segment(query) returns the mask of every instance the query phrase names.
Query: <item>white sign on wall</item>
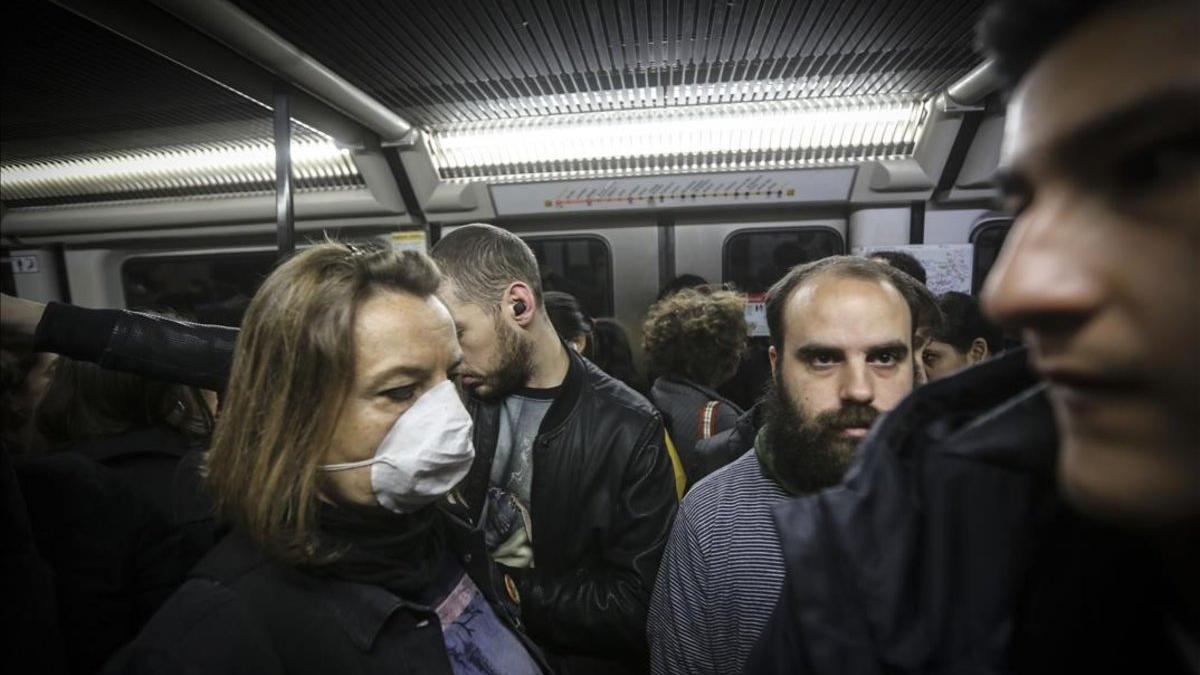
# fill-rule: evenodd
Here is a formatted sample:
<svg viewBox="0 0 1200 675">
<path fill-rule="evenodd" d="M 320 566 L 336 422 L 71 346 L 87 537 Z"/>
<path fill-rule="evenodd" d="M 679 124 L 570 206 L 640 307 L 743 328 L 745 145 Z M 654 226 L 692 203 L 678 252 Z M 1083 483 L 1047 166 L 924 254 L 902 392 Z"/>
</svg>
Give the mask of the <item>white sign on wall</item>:
<svg viewBox="0 0 1200 675">
<path fill-rule="evenodd" d="M 769 335 L 765 303 L 765 294 L 752 294 L 747 297 L 744 313 L 751 337 L 768 337 Z"/>
<path fill-rule="evenodd" d="M 13 274 L 33 274 L 39 272 L 38 256 L 34 255 L 17 255 L 11 257 L 10 262 Z"/>
<path fill-rule="evenodd" d="M 868 257 L 872 252 L 886 250 L 900 251 L 910 254 L 923 265 L 927 273 L 926 285 L 935 296 L 952 290 L 971 294 L 974 249 L 972 244 L 933 244 L 931 245 L 903 245 L 864 247 L 853 247 L 852 254 Z"/>
</svg>

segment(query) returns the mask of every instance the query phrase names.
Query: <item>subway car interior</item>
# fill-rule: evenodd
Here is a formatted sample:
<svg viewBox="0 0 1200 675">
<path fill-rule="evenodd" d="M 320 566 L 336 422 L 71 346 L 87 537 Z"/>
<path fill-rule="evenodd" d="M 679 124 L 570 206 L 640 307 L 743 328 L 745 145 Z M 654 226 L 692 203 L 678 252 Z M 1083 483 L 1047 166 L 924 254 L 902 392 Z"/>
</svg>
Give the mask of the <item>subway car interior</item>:
<svg viewBox="0 0 1200 675">
<path fill-rule="evenodd" d="M 18 2 L 22 20 L 4 28 L 3 200 L 4 289 L 17 296 L 97 307 L 170 307 L 204 322 L 235 324 L 257 283 L 275 262 L 279 236 L 299 246 L 320 237 L 381 238 L 401 247 L 425 247 L 461 223 L 490 222 L 520 234 L 535 249 L 550 287 L 577 294 L 587 314 L 620 321 L 640 357 L 640 318 L 669 279 L 686 273 L 760 294 L 790 266 L 825 256 L 901 246 L 931 255 L 947 273 L 941 290 L 977 291 L 1007 232 L 1008 219 L 990 210 L 1003 117 L 989 67 L 971 46 L 982 3 L 756 2 L 535 3 L 252 2 Z M 291 163 L 287 184 L 277 184 L 276 161 Z M 279 138 L 291 139 L 286 157 L 274 152 Z"/>
<path fill-rule="evenodd" d="M 0 472 L 6 630 L 14 672 L 591 674 L 1200 672 L 1200 360 L 1194 347 L 1200 316 L 1200 96 L 1195 1 L 940 0 L 10 0 L 5 6 L 0 156 L 0 334 L 4 335 Z M 120 406 L 139 421 L 105 427 Z"/>
</svg>

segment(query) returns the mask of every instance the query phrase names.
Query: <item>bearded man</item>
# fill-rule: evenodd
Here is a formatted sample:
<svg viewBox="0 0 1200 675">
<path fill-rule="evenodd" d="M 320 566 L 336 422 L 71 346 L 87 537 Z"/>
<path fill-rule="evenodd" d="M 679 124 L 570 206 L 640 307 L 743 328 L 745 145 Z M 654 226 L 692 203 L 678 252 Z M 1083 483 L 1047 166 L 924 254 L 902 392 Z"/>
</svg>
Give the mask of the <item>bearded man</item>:
<svg viewBox="0 0 1200 675">
<path fill-rule="evenodd" d="M 938 314 L 933 296 L 913 278 L 886 265 L 854 257 L 832 257 L 794 268 L 769 290 L 767 304 L 772 385 L 764 401 L 764 421 L 751 450 L 691 489 L 681 506 L 663 559 L 651 604 L 648 632 L 654 673 L 739 673 L 777 601 L 784 579 L 784 563 L 770 508 L 781 501 L 837 484 L 852 462 L 857 447 L 879 414 L 892 408 L 914 388 L 914 326 L 934 324 Z"/>
<path fill-rule="evenodd" d="M 463 355 L 460 371 L 474 425 L 475 461 L 460 493 L 484 527 L 492 559 L 497 563 L 510 599 L 518 605 L 525 629 L 544 648 L 555 671 L 563 674 L 639 672 L 644 671 L 646 606 L 677 505 L 679 484 L 661 416 L 644 398 L 568 348 L 556 332 L 545 309 L 537 260 L 528 246 L 513 233 L 483 223 L 458 228 L 441 239 L 431 252 L 446 277 L 439 293 L 454 318 Z"/>
</svg>

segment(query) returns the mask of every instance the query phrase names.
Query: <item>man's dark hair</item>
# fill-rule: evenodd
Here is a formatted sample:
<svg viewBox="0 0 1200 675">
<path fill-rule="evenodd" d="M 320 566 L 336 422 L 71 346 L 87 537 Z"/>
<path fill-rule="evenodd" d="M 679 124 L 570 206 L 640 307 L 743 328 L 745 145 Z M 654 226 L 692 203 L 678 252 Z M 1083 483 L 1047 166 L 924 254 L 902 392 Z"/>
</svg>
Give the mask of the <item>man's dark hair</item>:
<svg viewBox="0 0 1200 675">
<path fill-rule="evenodd" d="M 1132 0 L 996 0 L 987 9 L 977 28 L 978 48 L 994 61 L 1005 88 L 1012 89 L 1050 47 L 1100 11 Z"/>
<path fill-rule="evenodd" d="M 902 295 L 909 307 L 913 334 L 920 327 L 936 330 L 941 325 L 941 315 L 935 298 L 926 287 L 911 276 L 889 265 L 855 256 L 833 256 L 795 267 L 767 291 L 766 302 L 766 312 L 771 345 L 782 351 L 785 331 L 784 310 L 788 301 L 795 291 L 808 281 L 822 274 L 880 281 L 890 284 Z"/>
<path fill-rule="evenodd" d="M 431 250 L 431 255 L 438 265 L 445 279 L 450 281 L 454 292 L 459 300 L 474 304 L 493 312 L 498 310 L 498 302 L 507 287 L 514 282 L 521 282 L 529 286 L 539 304 L 543 301 L 541 278 L 536 258 L 529 246 L 513 233 L 491 225 L 479 223 L 463 226 L 444 236 Z"/>
<path fill-rule="evenodd" d="M 983 315 L 977 298 L 964 293 L 951 291 L 940 296 L 937 301 L 943 317 L 941 327 L 929 332 L 932 340 L 948 343 L 961 353 L 966 353 L 976 338 L 983 338 L 987 344 L 990 353 L 995 354 L 1003 350 L 1003 335 L 999 328 L 989 322 Z"/>
<path fill-rule="evenodd" d="M 660 291 L 656 300 L 657 302 L 686 288 L 695 288 L 708 285 L 708 282 L 701 276 L 694 274 L 684 274 L 677 276 L 665 285 Z"/>
<path fill-rule="evenodd" d="M 912 255 L 904 252 L 888 250 L 886 251 L 873 251 L 868 257 L 872 259 L 881 259 L 885 261 L 891 266 L 911 276 L 922 284 L 927 284 L 927 273 L 922 264 Z"/>
<path fill-rule="evenodd" d="M 571 340 L 592 333 L 592 328 L 575 297 L 567 293 L 556 291 L 545 291 L 543 303 L 551 322 L 559 336 L 565 340 Z"/>
</svg>

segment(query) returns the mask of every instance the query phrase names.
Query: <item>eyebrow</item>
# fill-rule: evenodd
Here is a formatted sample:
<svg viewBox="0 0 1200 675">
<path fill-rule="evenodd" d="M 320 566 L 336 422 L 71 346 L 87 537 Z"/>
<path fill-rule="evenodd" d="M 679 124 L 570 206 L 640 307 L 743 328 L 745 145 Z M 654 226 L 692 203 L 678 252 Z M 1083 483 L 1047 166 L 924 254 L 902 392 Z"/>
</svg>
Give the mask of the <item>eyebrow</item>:
<svg viewBox="0 0 1200 675">
<path fill-rule="evenodd" d="M 1061 144 L 1076 146 L 1102 139 L 1110 139 L 1118 137 L 1130 127 L 1149 126 L 1153 119 L 1164 115 L 1184 113 L 1193 118 L 1200 103 L 1200 86 L 1180 86 L 1165 89 L 1104 114 L 1086 123 L 1067 137 Z"/>
<path fill-rule="evenodd" d="M 407 376 L 419 381 L 427 377 L 432 369 L 426 367 L 401 364 L 386 369 L 371 377 L 369 389 L 376 389 L 389 379 L 396 376 Z M 459 368 L 464 360 L 460 354 L 447 369 L 448 374 L 453 372 Z"/>
<path fill-rule="evenodd" d="M 901 340 L 895 340 L 868 347 L 866 351 L 869 354 L 876 354 L 886 352 L 892 352 L 900 359 L 906 357 L 909 352 L 909 346 Z"/>
<path fill-rule="evenodd" d="M 1051 143 L 1047 149 L 1055 161 L 1067 167 L 1088 167 L 1095 156 L 1110 152 L 1128 137 L 1157 129 L 1165 118 L 1194 119 L 1200 104 L 1200 86 L 1183 85 L 1164 89 L 1089 120 L 1063 138 Z M 1018 169 L 1000 166 L 993 176 L 1003 193 L 1018 193 L 1029 190 L 1030 185 Z"/>
<path fill-rule="evenodd" d="M 806 360 L 818 356 L 844 356 L 845 351 L 843 348 L 817 343 L 811 343 L 802 345 L 795 350 L 796 357 L 802 360 Z"/>
<path fill-rule="evenodd" d="M 846 350 L 840 347 L 818 343 L 808 343 L 797 348 L 794 353 L 801 359 L 817 356 L 843 356 Z M 901 359 L 909 352 L 909 346 L 901 340 L 894 340 L 866 347 L 865 352 L 869 354 L 884 352 L 895 352 Z"/>
<path fill-rule="evenodd" d="M 418 381 L 423 379 L 429 375 L 431 368 L 402 364 L 390 367 L 372 376 L 368 379 L 368 384 L 367 389 L 371 390 L 379 388 L 383 383 L 396 376 L 406 376 Z"/>
</svg>

